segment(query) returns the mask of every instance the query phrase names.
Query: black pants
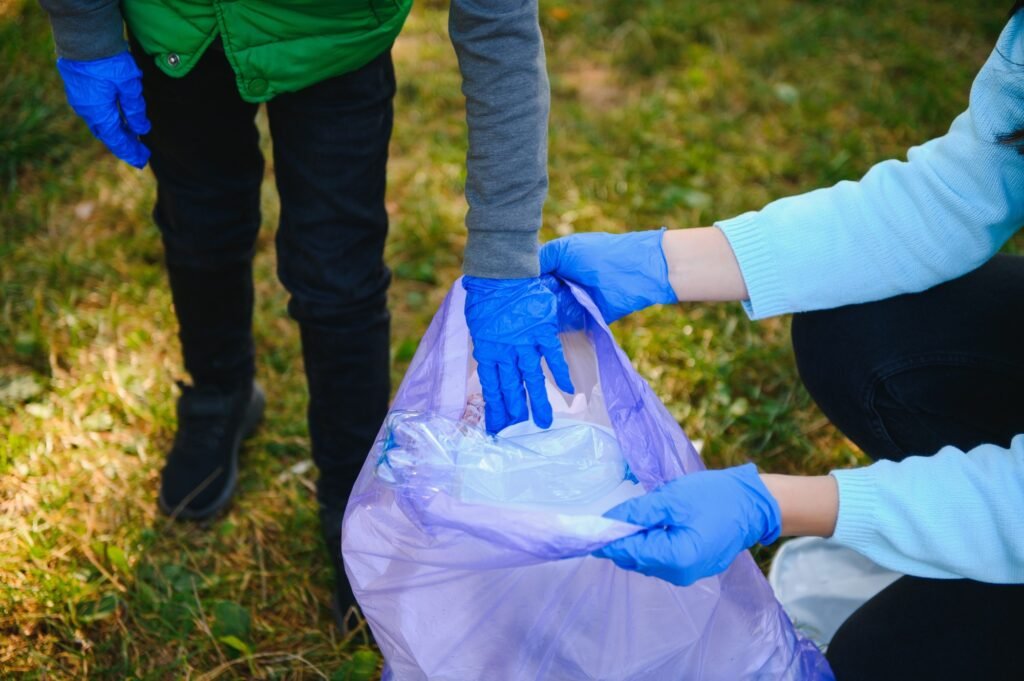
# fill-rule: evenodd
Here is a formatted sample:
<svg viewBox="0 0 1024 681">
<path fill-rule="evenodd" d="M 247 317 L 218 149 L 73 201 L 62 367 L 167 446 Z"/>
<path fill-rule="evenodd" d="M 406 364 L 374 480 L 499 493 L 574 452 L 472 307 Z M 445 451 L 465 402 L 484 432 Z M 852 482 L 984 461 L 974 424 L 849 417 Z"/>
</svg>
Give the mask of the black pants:
<svg viewBox="0 0 1024 681">
<path fill-rule="evenodd" d="M 966 450 L 985 442 L 1006 446 L 1024 428 L 1024 257 L 998 256 L 982 267 L 959 279 L 918 294 L 900 296 L 878 302 L 798 315 L 793 319 L 793 342 L 802 379 L 826 415 L 871 458 L 899 460 L 910 455 L 931 455 L 947 444 Z M 853 614 L 836 633 L 827 654 L 839 681 L 1010 679 L 1024 679 L 1024 585 L 991 585 L 968 580 L 937 580 L 903 576 Z"/>
<path fill-rule="evenodd" d="M 392 126 L 395 83 L 390 53 L 384 53 L 365 67 L 296 92 L 279 95 L 267 104 L 273 147 L 274 172 L 282 206 L 276 239 L 278 276 L 290 294 L 289 313 L 299 323 L 310 395 L 309 420 L 313 457 L 320 470 L 319 501 L 333 507 L 344 503 L 386 411 L 389 394 L 389 316 L 386 303 L 390 274 L 382 259 L 388 223 L 384 202 L 387 153 Z M 258 106 L 241 100 L 233 71 L 216 43 L 188 75 L 179 79 L 165 76 L 134 40 L 131 46 L 143 71 L 143 90 L 153 131 L 145 138 L 158 188 L 154 217 L 162 235 L 186 368 L 196 384 L 212 384 L 229 388 L 252 379 L 254 373 L 252 260 L 260 222 L 260 187 L 265 166 L 254 121 Z"/>
</svg>

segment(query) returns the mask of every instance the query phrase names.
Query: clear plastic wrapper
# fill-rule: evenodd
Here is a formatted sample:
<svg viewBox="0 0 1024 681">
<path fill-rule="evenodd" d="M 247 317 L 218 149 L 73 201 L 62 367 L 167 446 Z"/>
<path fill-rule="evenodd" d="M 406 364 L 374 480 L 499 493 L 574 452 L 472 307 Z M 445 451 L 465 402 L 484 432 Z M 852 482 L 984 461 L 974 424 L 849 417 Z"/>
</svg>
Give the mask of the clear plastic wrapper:
<svg viewBox="0 0 1024 681">
<path fill-rule="evenodd" d="M 724 573 L 684 588 L 622 569 L 589 553 L 640 528 L 602 516 L 620 501 L 704 468 L 692 444 L 620 350 L 589 299 L 578 289 L 560 286 L 560 313 L 565 310 L 568 330 L 560 335 L 577 394 L 562 394 L 548 377 L 548 392 L 559 429 L 540 434 L 522 423 L 491 439 L 482 432 L 480 392 L 463 312 L 464 292 L 457 282 L 425 335 L 395 399 L 393 409 L 357 481 L 344 518 L 342 548 L 349 580 L 386 661 L 384 681 L 620 681 L 832 679 L 821 651 L 796 632 L 750 555 L 743 552 Z"/>
<path fill-rule="evenodd" d="M 406 411 L 397 411 L 390 414 L 386 423 L 376 473 L 387 484 L 404 488 L 410 493 L 428 497 L 442 491 L 465 502 L 478 503 L 532 505 L 575 505 L 592 502 L 608 494 L 627 479 L 628 467 L 613 433 L 596 425 L 560 418 L 547 430 L 536 429 L 530 421 L 515 425 L 493 437 L 480 428 L 437 415 Z"/>
</svg>

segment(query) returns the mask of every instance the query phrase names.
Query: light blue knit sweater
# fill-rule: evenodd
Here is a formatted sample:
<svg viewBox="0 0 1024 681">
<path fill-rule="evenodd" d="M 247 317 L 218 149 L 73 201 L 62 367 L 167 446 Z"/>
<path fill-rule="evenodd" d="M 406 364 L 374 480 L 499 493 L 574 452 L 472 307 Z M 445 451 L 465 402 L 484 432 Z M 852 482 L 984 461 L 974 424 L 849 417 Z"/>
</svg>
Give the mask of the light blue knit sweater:
<svg viewBox="0 0 1024 681">
<path fill-rule="evenodd" d="M 734 250 L 749 292 L 748 313 L 754 318 L 865 302 L 923 290 L 966 273 L 986 262 L 1024 222 L 1024 158 L 1015 148 L 999 143 L 996 136 L 1024 127 L 1024 15 L 1022 11 L 1009 22 L 971 88 L 969 109 L 956 118 L 947 134 L 908 151 L 908 161 L 890 160 L 875 165 L 859 182 L 841 182 L 833 187 L 775 201 L 764 208 L 718 223 Z M 964 577 L 999 583 L 1024 582 L 1024 435 L 1018 435 L 1008 449 L 985 444 L 966 453 L 949 447 L 930 457 L 912 457 L 900 463 L 880 462 L 865 468 L 832 472 L 839 486 L 839 515 L 834 539 L 864 554 L 881 565 L 907 574 L 943 578 Z"/>
</svg>

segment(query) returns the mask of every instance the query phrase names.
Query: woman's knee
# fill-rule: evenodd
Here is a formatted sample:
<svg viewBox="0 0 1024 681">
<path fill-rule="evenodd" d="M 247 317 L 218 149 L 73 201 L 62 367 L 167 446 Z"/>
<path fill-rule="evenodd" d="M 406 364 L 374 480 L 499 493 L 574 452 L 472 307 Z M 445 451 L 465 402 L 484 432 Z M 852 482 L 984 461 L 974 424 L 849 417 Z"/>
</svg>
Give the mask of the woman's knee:
<svg viewBox="0 0 1024 681">
<path fill-rule="evenodd" d="M 955 342 L 923 344 L 909 329 L 901 329 L 896 318 L 905 315 L 909 297 L 901 301 L 888 301 L 795 315 L 791 332 L 800 376 L 814 400 L 835 425 L 872 458 L 901 459 L 911 455 L 928 455 L 947 445 L 968 449 L 984 442 L 1006 443 L 1021 427 L 1019 409 L 1003 396 L 1014 394 L 1024 376 L 1020 368 L 998 354 L 980 348 L 970 353 Z"/>
<path fill-rule="evenodd" d="M 885 366 L 892 358 L 892 350 L 876 330 L 882 326 L 864 305 L 798 314 L 793 317 L 792 336 L 798 371 L 807 390 L 823 412 L 845 435 L 872 458 L 902 458 L 903 454 L 887 435 L 883 415 L 879 413 L 878 395 L 886 389 L 881 377 Z"/>
<path fill-rule="evenodd" d="M 872 359 L 864 354 L 865 344 L 855 340 L 863 330 L 845 311 L 849 308 L 802 313 L 793 316 L 791 329 L 793 346 L 800 378 L 815 401 L 828 411 L 846 407 L 863 408 L 865 377 L 870 375 Z"/>
<path fill-rule="evenodd" d="M 816 400 L 821 396 L 842 388 L 836 380 L 835 372 L 833 368 L 842 358 L 837 357 L 837 350 L 832 342 L 831 323 L 831 315 L 826 312 L 810 312 L 797 314 L 792 317 L 791 333 L 794 352 L 800 377 L 807 389 Z"/>
</svg>

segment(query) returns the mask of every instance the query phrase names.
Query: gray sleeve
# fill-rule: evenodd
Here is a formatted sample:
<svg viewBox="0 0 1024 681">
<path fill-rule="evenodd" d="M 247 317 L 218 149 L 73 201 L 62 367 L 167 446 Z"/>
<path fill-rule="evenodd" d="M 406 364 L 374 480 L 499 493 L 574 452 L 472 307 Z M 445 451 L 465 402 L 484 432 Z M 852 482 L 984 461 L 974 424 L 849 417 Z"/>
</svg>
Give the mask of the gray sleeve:
<svg viewBox="0 0 1024 681">
<path fill-rule="evenodd" d="M 122 17 L 118 0 L 38 0 L 49 16 L 58 56 L 66 59 L 88 61 L 112 56 L 128 49 L 124 38 Z"/>
<path fill-rule="evenodd" d="M 469 135 L 466 194 L 469 210 L 465 221 L 469 230 L 463 268 L 466 275 L 493 278 L 522 278 L 539 276 L 537 233 L 547 192 L 547 130 L 550 96 L 543 42 L 538 21 L 537 0 L 451 0 L 449 30 L 462 73 Z"/>
</svg>

